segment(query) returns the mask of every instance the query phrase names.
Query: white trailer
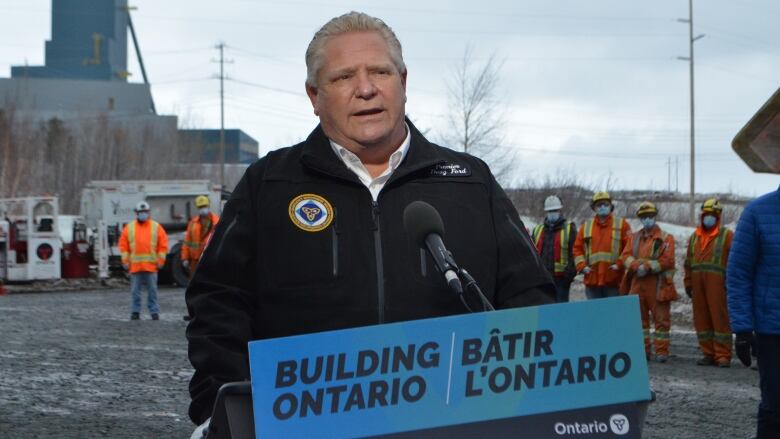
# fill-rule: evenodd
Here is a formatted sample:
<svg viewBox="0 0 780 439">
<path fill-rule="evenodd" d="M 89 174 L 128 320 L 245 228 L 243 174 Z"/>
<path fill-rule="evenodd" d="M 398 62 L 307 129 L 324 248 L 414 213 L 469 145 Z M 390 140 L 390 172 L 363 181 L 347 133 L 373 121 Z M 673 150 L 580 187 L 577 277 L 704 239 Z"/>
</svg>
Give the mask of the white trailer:
<svg viewBox="0 0 780 439">
<path fill-rule="evenodd" d="M 24 281 L 61 279 L 61 251 L 62 245 L 58 228 L 58 199 L 54 197 L 25 197 L 0 199 L 0 278 L 9 281 Z"/>
<path fill-rule="evenodd" d="M 221 211 L 221 187 L 206 180 L 175 180 L 121 181 L 92 181 L 82 190 L 80 212 L 93 236 L 92 244 L 94 257 L 98 264 L 98 273 L 101 278 L 109 277 L 109 271 L 118 271 L 122 270 L 118 241 L 125 224 L 135 219 L 135 205 L 144 200 L 150 204 L 152 218 L 163 226 L 169 238 L 169 252 L 165 267 L 161 273 L 161 281 L 170 280 L 180 285 L 187 285 L 188 276 L 181 264 L 180 255 L 181 244 L 189 219 L 198 213 L 193 203 L 196 196 L 203 195 L 209 197 L 211 210 L 218 215 Z"/>
</svg>

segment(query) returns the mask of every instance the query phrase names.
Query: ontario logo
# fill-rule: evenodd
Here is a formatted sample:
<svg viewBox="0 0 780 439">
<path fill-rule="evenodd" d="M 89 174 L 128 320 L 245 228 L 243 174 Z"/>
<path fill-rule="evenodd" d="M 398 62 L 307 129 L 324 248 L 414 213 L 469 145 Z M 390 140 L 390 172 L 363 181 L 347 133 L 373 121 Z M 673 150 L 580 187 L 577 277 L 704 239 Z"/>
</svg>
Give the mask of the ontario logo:
<svg viewBox="0 0 780 439">
<path fill-rule="evenodd" d="M 621 436 L 627 434 L 630 429 L 630 424 L 628 418 L 622 414 L 612 414 L 607 422 L 596 420 L 588 422 L 555 422 L 554 427 L 555 433 L 560 436 L 572 436 L 581 437 L 584 435 L 592 435 L 599 436 L 610 432 L 615 435 Z"/>
<path fill-rule="evenodd" d="M 296 197 L 290 202 L 288 210 L 291 221 L 299 228 L 305 231 L 312 232 L 318 232 L 328 227 L 332 221 L 333 217 L 333 209 L 330 203 L 323 197 L 313 194 L 303 194 Z"/>
</svg>

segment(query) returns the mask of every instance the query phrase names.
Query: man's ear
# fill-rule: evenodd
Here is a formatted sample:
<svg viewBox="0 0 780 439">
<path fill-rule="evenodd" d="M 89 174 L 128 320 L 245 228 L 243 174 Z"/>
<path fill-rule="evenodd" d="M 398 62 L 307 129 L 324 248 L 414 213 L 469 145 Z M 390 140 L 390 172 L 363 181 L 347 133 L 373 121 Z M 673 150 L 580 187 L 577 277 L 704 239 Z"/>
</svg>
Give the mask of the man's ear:
<svg viewBox="0 0 780 439">
<path fill-rule="evenodd" d="M 408 70 L 406 70 L 400 74 L 402 85 L 402 87 L 404 91 L 404 102 L 407 102 L 406 88 L 407 80 L 407 76 Z"/>
<path fill-rule="evenodd" d="M 305 87 L 307 95 L 312 103 L 313 109 L 315 115 L 319 116 L 318 99 L 318 90 L 316 87 L 306 84 Z"/>
</svg>

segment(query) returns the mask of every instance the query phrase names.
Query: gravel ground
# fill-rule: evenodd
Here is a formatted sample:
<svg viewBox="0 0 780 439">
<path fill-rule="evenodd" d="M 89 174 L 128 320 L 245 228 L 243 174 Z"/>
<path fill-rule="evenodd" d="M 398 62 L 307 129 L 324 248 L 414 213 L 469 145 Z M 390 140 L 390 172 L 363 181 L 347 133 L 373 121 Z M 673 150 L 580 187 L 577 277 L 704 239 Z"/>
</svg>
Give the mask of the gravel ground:
<svg viewBox="0 0 780 439">
<path fill-rule="evenodd" d="M 193 428 L 186 414 L 189 401 L 187 385 L 192 372 L 186 353 L 183 290 L 176 288 L 160 289 L 161 321 L 153 322 L 145 312 L 141 321 L 128 321 L 129 291 L 115 288 L 86 291 L 34 293 L 27 292 L 0 297 L 0 438 L 188 438 Z M 750 438 L 755 432 L 755 416 L 759 396 L 757 372 L 734 363 L 731 369 L 695 366 L 699 354 L 690 321 L 690 302 L 684 297 L 673 308 L 672 358 L 667 364 L 650 363 L 651 384 L 658 400 L 649 407 L 644 438 L 700 438 L 715 439 Z M 572 300 L 583 300 L 582 285 L 576 285 L 572 293 Z"/>
</svg>

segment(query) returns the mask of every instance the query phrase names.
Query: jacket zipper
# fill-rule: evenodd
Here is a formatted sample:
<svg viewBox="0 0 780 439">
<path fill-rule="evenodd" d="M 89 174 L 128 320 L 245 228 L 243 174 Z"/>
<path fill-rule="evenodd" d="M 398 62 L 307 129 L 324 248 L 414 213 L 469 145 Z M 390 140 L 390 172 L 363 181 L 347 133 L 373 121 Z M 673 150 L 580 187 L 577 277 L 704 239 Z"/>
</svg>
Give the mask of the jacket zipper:
<svg viewBox="0 0 780 439">
<path fill-rule="evenodd" d="M 384 323 L 385 319 L 385 297 L 384 286 L 383 263 L 379 217 L 380 213 L 379 205 L 377 201 L 372 201 L 372 212 L 374 240 L 377 280 L 378 310 L 378 323 Z"/>
<path fill-rule="evenodd" d="M 333 276 L 334 278 L 338 277 L 339 270 L 338 263 L 338 216 L 334 210 L 334 217 L 333 221 L 334 223 L 331 228 L 332 236 L 332 248 L 333 270 Z"/>
</svg>

